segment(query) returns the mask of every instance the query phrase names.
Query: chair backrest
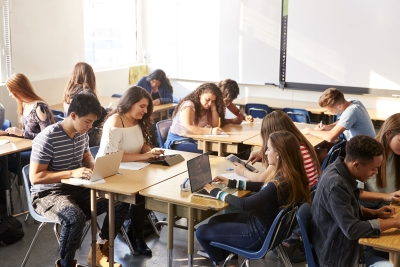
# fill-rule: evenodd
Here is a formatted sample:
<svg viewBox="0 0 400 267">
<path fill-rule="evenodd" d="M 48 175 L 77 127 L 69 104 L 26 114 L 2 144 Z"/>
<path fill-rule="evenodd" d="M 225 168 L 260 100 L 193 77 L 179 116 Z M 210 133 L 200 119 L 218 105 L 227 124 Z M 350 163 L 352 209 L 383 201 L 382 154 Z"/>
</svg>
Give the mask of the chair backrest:
<svg viewBox="0 0 400 267">
<path fill-rule="evenodd" d="M 99 146 L 94 146 L 89 148 L 91 153 L 94 159 L 95 157 L 96 159 L 97 152 L 98 154 Z"/>
<path fill-rule="evenodd" d="M 2 129 L 3 131 L 6 130 L 6 129 L 11 127 L 11 123 L 10 120 L 6 120 L 8 119 L 4 120 L 4 122 L 2 126 Z"/>
<path fill-rule="evenodd" d="M 121 98 L 122 96 L 122 94 L 112 94 L 111 98 L 112 97 L 117 98 Z"/>
<path fill-rule="evenodd" d="M 157 132 L 159 145 L 160 148 L 164 147 L 164 144 L 167 138 L 168 134 L 168 132 L 172 124 L 173 119 L 167 119 L 169 120 L 165 120 L 157 122 L 156 125 Z"/>
<path fill-rule="evenodd" d="M 342 140 L 333 146 L 329 151 L 321 167 L 322 172 L 328 165 L 329 165 L 334 161 L 340 156 L 345 157 L 346 154 L 345 149 L 347 141 L 346 140 Z"/>
<path fill-rule="evenodd" d="M 65 117 L 65 113 L 62 111 L 53 109 L 51 110 L 54 116 L 56 116 Z"/>
<path fill-rule="evenodd" d="M 283 108 L 283 111 L 288 114 L 288 115 L 292 120 L 294 122 L 306 123 L 310 124 L 311 122 L 311 120 L 308 111 L 304 109 L 292 108 Z"/>
<path fill-rule="evenodd" d="M 180 102 L 181 100 L 181 98 L 176 96 L 173 96 L 173 103 L 177 103 L 176 104 Z"/>
<path fill-rule="evenodd" d="M 268 114 L 271 112 L 271 111 L 268 105 L 265 104 L 249 103 L 245 105 L 245 113 L 254 117 L 255 118 L 263 118 Z"/>
<path fill-rule="evenodd" d="M 56 121 L 57 122 L 63 121 L 65 118 L 65 117 L 58 115 L 54 115 L 54 118 Z"/>
<path fill-rule="evenodd" d="M 30 214 L 36 221 L 43 222 L 50 222 L 54 223 L 55 222 L 37 213 L 33 208 L 31 204 L 32 200 L 31 199 L 31 185 L 32 187 L 29 177 L 29 169 L 30 165 L 29 164 L 25 166 L 24 166 L 22 170 L 24 184 L 26 196 L 27 204 Z"/>
<path fill-rule="evenodd" d="M 311 207 L 308 203 L 304 203 L 298 210 L 296 215 L 299 227 L 300 227 L 301 234 L 305 250 L 307 263 L 308 267 L 318 267 L 318 265 L 316 264 L 314 252 L 311 244 L 309 236 L 310 230 L 310 223 L 312 215 L 310 209 L 311 211 Z"/>
</svg>

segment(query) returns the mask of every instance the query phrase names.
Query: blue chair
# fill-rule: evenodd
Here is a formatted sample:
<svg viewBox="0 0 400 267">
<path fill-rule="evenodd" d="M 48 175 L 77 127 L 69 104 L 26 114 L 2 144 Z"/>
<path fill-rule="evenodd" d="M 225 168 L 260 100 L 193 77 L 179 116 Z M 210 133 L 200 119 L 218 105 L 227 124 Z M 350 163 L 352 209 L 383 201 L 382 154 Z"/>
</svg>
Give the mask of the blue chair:
<svg viewBox="0 0 400 267">
<path fill-rule="evenodd" d="M 157 132 L 158 138 L 159 147 L 162 148 L 163 148 L 168 135 L 168 132 L 172 124 L 173 119 L 167 119 L 169 120 L 165 120 L 157 122 L 156 125 Z"/>
<path fill-rule="evenodd" d="M 286 239 L 294 228 L 294 224 L 293 223 L 296 215 L 297 207 L 291 207 L 291 206 L 281 210 L 275 219 L 268 232 L 267 236 L 261 249 L 257 251 L 233 246 L 217 242 L 211 242 L 211 245 L 231 252 L 221 267 L 224 267 L 229 260 L 236 254 L 243 256 L 245 259 L 241 266 L 249 266 L 249 260 L 255 260 L 260 259 L 264 257 L 266 253 L 277 247 L 281 257 L 284 261 L 285 266 L 291 266 L 290 261 L 285 251 L 282 246 L 282 241 Z"/>
<path fill-rule="evenodd" d="M 94 146 L 89 148 L 91 153 L 94 159 L 95 157 L 96 159 L 97 152 L 98 154 L 99 146 Z"/>
<path fill-rule="evenodd" d="M 311 207 L 308 203 L 304 203 L 298 210 L 296 216 L 300 229 L 303 242 L 305 250 L 306 258 L 308 267 L 318 267 L 317 263 L 316 262 L 316 257 L 311 243 L 309 238 L 310 228 L 310 223 L 312 215 L 310 211 Z"/>
<path fill-rule="evenodd" d="M 292 120 L 294 122 L 306 123 L 311 124 L 311 120 L 308 111 L 304 109 L 292 108 L 283 108 L 283 112 L 287 113 L 288 115 Z"/>
<path fill-rule="evenodd" d="M 345 157 L 346 153 L 345 149 L 347 141 L 345 140 L 341 140 L 330 149 L 321 167 L 321 170 L 324 171 L 326 167 L 336 160 L 339 156 L 344 157 Z"/>
<path fill-rule="evenodd" d="M 181 101 L 181 98 L 176 96 L 173 96 L 173 103 L 177 104 L 178 103 Z"/>
<path fill-rule="evenodd" d="M 56 121 L 57 122 L 63 121 L 65 118 L 65 117 L 58 115 L 54 115 L 54 118 Z"/>
<path fill-rule="evenodd" d="M 3 131 L 6 130 L 6 129 L 11 127 L 11 123 L 10 120 L 6 120 L 8 119 L 4 120 L 4 122 L 2 126 L 2 129 Z"/>
<path fill-rule="evenodd" d="M 268 114 L 272 111 L 271 110 L 268 105 L 264 104 L 249 103 L 245 105 L 245 113 L 254 117 L 255 118 L 263 118 Z"/>
<path fill-rule="evenodd" d="M 64 118 L 65 117 L 65 113 L 63 111 L 57 110 L 51 109 L 53 110 L 51 110 L 54 116 L 59 116 Z"/>
<path fill-rule="evenodd" d="M 112 97 L 117 98 L 121 98 L 122 96 L 122 94 L 112 94 L 111 98 Z"/>
</svg>

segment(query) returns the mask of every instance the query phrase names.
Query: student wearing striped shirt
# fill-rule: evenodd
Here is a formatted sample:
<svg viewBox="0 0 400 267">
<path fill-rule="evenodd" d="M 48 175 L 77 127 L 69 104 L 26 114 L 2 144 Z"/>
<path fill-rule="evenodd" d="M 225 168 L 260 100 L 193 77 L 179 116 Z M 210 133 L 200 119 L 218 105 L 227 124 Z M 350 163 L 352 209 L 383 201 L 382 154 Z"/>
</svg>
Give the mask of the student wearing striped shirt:
<svg viewBox="0 0 400 267">
<path fill-rule="evenodd" d="M 266 147 L 266 155 L 269 165 L 275 166 L 273 174 L 265 182 L 237 181 L 218 176 L 213 180 L 229 187 L 253 191 L 255 193 L 245 198 L 241 198 L 224 192 L 210 184 L 205 185 L 205 189 L 215 198 L 228 203 L 236 208 L 240 210 L 240 212 L 219 215 L 211 218 L 208 223 L 200 226 L 196 231 L 196 236 L 199 242 L 205 251 L 213 261 L 216 266 L 221 266 L 224 261 L 231 252 L 212 246 L 210 243 L 214 241 L 230 245 L 234 245 L 248 249 L 259 250 L 262 246 L 268 233 L 270 227 L 278 214 L 280 209 L 303 201 L 310 202 L 310 197 L 308 184 L 298 140 L 293 134 L 287 131 L 280 131 L 270 134 Z M 236 259 L 230 260 L 226 266 L 231 267 L 237 267 L 237 254 Z"/>
<path fill-rule="evenodd" d="M 276 131 L 285 130 L 291 132 L 299 142 L 304 166 L 309 182 L 309 186 L 310 188 L 317 184 L 320 173 L 320 165 L 315 150 L 311 144 L 295 125 L 289 116 L 285 112 L 277 110 L 265 116 L 262 122 L 261 135 L 263 142 L 262 150 L 253 151 L 248 162 L 254 163 L 261 159 L 268 167 L 263 173 L 256 173 L 248 171 L 243 165 L 235 164 L 234 168 L 236 173 L 245 177 L 253 181 L 264 182 L 275 170 L 275 166 L 268 165 L 267 159 L 265 155 L 267 148 L 267 142 L 270 134 Z"/>
<path fill-rule="evenodd" d="M 60 258 L 55 262 L 55 267 L 69 267 L 82 266 L 74 260 L 75 252 L 79 247 L 86 219 L 86 214 L 90 214 L 90 189 L 61 183 L 61 179 L 75 177 L 89 178 L 94 166 L 94 160 L 89 150 L 89 140 L 87 132 L 101 115 L 101 106 L 95 95 L 89 91 L 85 91 L 73 98 L 68 109 L 68 117 L 63 121 L 49 126 L 36 136 L 32 145 L 32 154 L 30 164 L 30 176 L 33 208 L 40 214 L 49 218 L 62 225 L 59 252 Z M 99 234 L 96 252 L 96 260 L 97 266 L 109 266 L 107 249 L 109 236 L 108 228 L 108 216 L 106 216 Z M 129 204 L 121 203 L 115 207 L 115 234 L 119 231 L 128 213 Z M 108 200 L 103 200 L 96 205 L 98 214 L 108 211 Z M 91 262 L 92 250 L 87 260 Z M 114 267 L 122 265 L 115 263 Z"/>
</svg>

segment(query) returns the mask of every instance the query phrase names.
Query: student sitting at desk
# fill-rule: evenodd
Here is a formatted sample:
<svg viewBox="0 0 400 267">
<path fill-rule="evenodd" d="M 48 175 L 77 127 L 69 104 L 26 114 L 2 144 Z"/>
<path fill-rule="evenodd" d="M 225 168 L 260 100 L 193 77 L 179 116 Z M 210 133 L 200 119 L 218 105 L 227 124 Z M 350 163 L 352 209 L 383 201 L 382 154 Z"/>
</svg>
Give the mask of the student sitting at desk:
<svg viewBox="0 0 400 267">
<path fill-rule="evenodd" d="M 137 85 L 145 89 L 151 94 L 153 105 L 154 106 L 162 104 L 171 103 L 173 102 L 173 88 L 171 84 L 164 71 L 160 69 L 157 69 L 147 76 L 143 77 L 138 81 Z"/>
<path fill-rule="evenodd" d="M 334 88 L 329 88 L 323 92 L 319 99 L 319 105 L 331 113 L 337 115 L 341 114 L 340 119 L 329 125 L 318 125 L 316 129 L 309 128 L 305 128 L 302 130 L 303 134 L 310 134 L 316 136 L 329 142 L 333 142 L 337 138 L 343 133 L 348 141 L 353 137 L 359 134 L 364 134 L 375 138 L 375 132 L 374 127 L 367 111 L 363 104 L 357 100 L 351 100 L 349 101 L 345 100 L 343 93 Z"/>
<path fill-rule="evenodd" d="M 264 164 L 268 165 L 267 169 L 262 173 L 256 173 L 248 171 L 242 164 L 235 164 L 234 169 L 236 173 L 245 177 L 253 181 L 264 182 L 275 170 L 275 165 L 269 165 L 265 154 L 267 150 L 267 141 L 272 133 L 276 131 L 285 130 L 290 132 L 295 136 L 299 143 L 303 159 L 304 166 L 309 182 L 309 186 L 310 188 L 318 182 L 318 177 L 320 174 L 320 166 L 317 155 L 313 147 L 307 139 L 296 126 L 291 119 L 284 111 L 276 110 L 265 116 L 262 122 L 261 131 L 261 135 L 263 142 L 262 150 L 254 151 L 252 152 L 247 163 L 251 162 L 254 163 L 261 159 L 262 159 Z"/>
<path fill-rule="evenodd" d="M 236 81 L 230 79 L 226 79 L 217 83 L 217 85 L 221 90 L 225 107 L 232 113 L 236 116 L 236 118 L 230 119 L 224 119 L 227 124 L 233 123 L 231 124 L 241 124 L 243 120 L 250 121 L 248 122 L 253 122 L 254 120 L 252 116 L 250 115 L 246 116 L 240 112 L 240 110 L 233 104 L 233 100 L 235 100 L 239 94 L 239 87 Z"/>
<path fill-rule="evenodd" d="M 394 266 L 388 262 L 388 253 L 381 252 L 379 257 L 378 252 L 369 247 L 364 251 L 364 247 L 358 243 L 359 238 L 366 237 L 379 237 L 381 232 L 391 228 L 400 228 L 400 216 L 391 219 L 394 214 L 394 208 L 387 206 L 374 210 L 359 207 L 359 191 L 356 180 L 366 182 L 372 175 L 377 173 L 382 161 L 383 147 L 379 142 L 366 135 L 358 135 L 349 140 L 346 146 L 346 155 L 344 159 L 340 157 L 326 168 L 320 178 L 311 209 L 312 216 L 311 223 L 311 239 L 317 259 L 319 266 L 355 267 L 365 263 L 369 266 Z M 388 219 L 382 220 L 373 219 L 366 221 L 363 216 L 368 217 L 373 216 Z"/>
<path fill-rule="evenodd" d="M 360 193 L 360 199 L 364 207 L 378 208 L 391 203 L 392 202 L 398 203 L 400 199 L 400 121 L 400 113 L 396 113 L 389 117 L 382 125 L 375 139 L 383 145 L 383 160 L 381 165 L 378 169 L 378 173 L 374 175 L 365 183 L 359 182 L 359 188 L 362 189 Z"/>
<path fill-rule="evenodd" d="M 310 196 L 308 186 L 308 181 L 304 167 L 299 143 L 294 135 L 286 131 L 278 131 L 269 135 L 266 155 L 269 164 L 275 166 L 275 171 L 271 177 L 264 182 L 256 182 L 229 180 L 218 175 L 213 181 L 222 183 L 230 187 L 249 190 L 257 193 L 251 195 L 245 198 L 241 198 L 224 192 L 210 184 L 205 185 L 205 189 L 215 198 L 228 203 L 244 212 L 225 214 L 212 217 L 208 223 L 200 226 L 196 231 L 196 237 L 206 252 L 214 262 L 215 266 L 221 266 L 225 259 L 231 252 L 212 246 L 210 243 L 214 241 L 237 246 L 249 249 L 259 250 L 262 246 L 272 223 L 282 207 L 289 206 L 303 201 L 310 202 Z M 227 266 L 237 266 L 237 255 L 235 260 L 228 263 Z"/>
<path fill-rule="evenodd" d="M 97 156 L 101 156 L 107 154 L 116 152 L 120 150 L 124 150 L 122 162 L 147 161 L 157 157 L 165 151 L 161 150 L 151 149 L 150 132 L 152 121 L 151 117 L 153 109 L 153 103 L 150 94 L 144 89 L 137 86 L 133 86 L 126 91 L 121 98 L 116 109 L 109 114 L 103 126 L 103 131 L 99 150 Z M 130 206 L 130 217 L 131 221 L 128 233 L 132 246 L 139 254 L 151 256 L 152 252 L 146 243 L 143 234 L 143 226 L 145 218 L 149 212 L 145 209 L 144 202 Z"/>
<path fill-rule="evenodd" d="M 80 62 L 75 65 L 64 92 L 62 102 L 63 100 L 64 112 L 66 113 L 68 112 L 68 108 L 74 96 L 82 92 L 83 89 L 91 90 L 97 98 L 96 85 L 96 80 L 94 72 L 91 66 L 84 62 Z M 92 128 L 88 131 L 89 139 L 89 147 L 98 146 L 100 142 L 100 126 L 103 122 L 107 114 L 107 110 L 102 106 L 102 113 L 100 117 L 94 123 Z"/>
<path fill-rule="evenodd" d="M 197 149 L 197 143 L 191 138 L 185 137 L 186 134 L 202 135 L 207 134 L 217 135 L 224 131 L 219 127 L 225 125 L 224 112 L 224 105 L 221 90 L 213 83 L 206 83 L 201 85 L 195 90 L 181 100 L 179 104 L 175 107 L 173 115 L 173 121 L 169 131 L 167 139 L 164 145 L 165 148 L 198 153 L 202 153 L 203 152 Z"/>
<path fill-rule="evenodd" d="M 60 236 L 59 254 L 61 258 L 55 262 L 56 267 L 64 267 L 81 266 L 74 261 L 75 252 L 79 247 L 86 219 L 86 214 L 90 214 L 90 189 L 61 183 L 61 179 L 90 177 L 94 164 L 94 160 L 89 150 L 87 131 L 92 127 L 94 121 L 101 116 L 101 106 L 95 95 L 90 92 L 85 92 L 78 95 L 71 101 L 67 118 L 61 122 L 52 125 L 43 130 L 33 141 L 29 175 L 32 186 L 32 205 L 36 212 L 51 219 L 62 226 Z M 96 247 L 96 260 L 97 266 L 109 266 L 107 250 L 108 242 L 109 237 L 108 214 L 104 219 Z M 115 234 L 117 234 L 127 216 L 129 205 L 124 203 L 115 206 Z M 108 211 L 108 200 L 104 200 L 97 203 L 97 210 L 98 214 Z M 88 256 L 88 263 L 91 264 L 92 256 L 92 249 Z M 122 266 L 117 262 L 114 267 Z"/>
</svg>

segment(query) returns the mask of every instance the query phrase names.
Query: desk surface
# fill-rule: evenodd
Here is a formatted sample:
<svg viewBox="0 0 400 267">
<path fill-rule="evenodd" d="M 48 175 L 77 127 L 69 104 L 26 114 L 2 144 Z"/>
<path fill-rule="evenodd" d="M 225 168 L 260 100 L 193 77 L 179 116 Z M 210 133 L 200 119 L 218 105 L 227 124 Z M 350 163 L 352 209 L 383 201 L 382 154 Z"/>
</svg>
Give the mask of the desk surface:
<svg viewBox="0 0 400 267">
<path fill-rule="evenodd" d="M 16 137 L 8 136 L 0 136 L 0 140 L 9 140 L 10 142 L 6 144 L 2 145 L 0 145 L 0 156 L 11 154 L 22 151 L 27 150 L 32 148 L 32 141 L 33 140 Z"/>
</svg>

